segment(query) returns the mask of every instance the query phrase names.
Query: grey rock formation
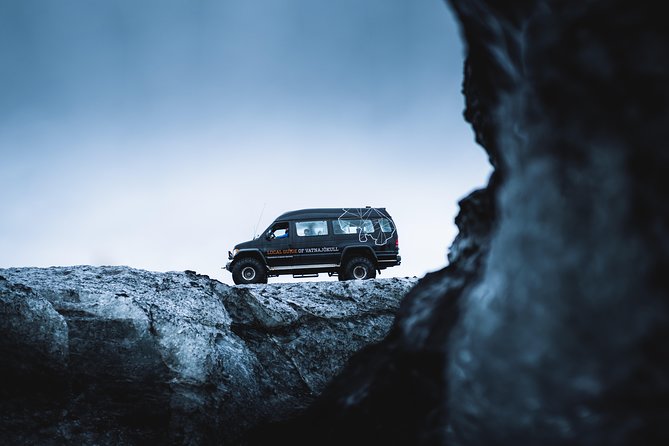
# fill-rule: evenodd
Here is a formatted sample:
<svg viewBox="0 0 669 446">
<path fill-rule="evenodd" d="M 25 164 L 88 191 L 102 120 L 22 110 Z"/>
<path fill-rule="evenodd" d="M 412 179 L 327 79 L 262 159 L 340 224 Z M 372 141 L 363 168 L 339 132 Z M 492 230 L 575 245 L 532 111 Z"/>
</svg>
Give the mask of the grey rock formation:
<svg viewBox="0 0 669 446">
<path fill-rule="evenodd" d="M 231 287 L 192 272 L 156 273 L 122 267 L 80 267 L 58 268 L 17 268 L 0 270 L 0 434 L 3 444 L 85 444 L 110 445 L 161 444 L 195 445 L 212 444 L 236 444 L 243 433 L 257 424 L 285 419 L 300 412 L 312 402 L 353 353 L 383 338 L 391 326 L 401 298 L 414 284 L 416 279 L 383 279 L 367 281 L 278 284 Z"/>
<path fill-rule="evenodd" d="M 294 420 L 252 433 L 249 444 L 263 444 L 270 438 L 306 444 L 489 445 L 669 445 L 669 209 L 664 191 L 669 190 L 669 125 L 669 28 L 656 3 L 612 0 L 448 0 L 460 22 L 467 49 L 464 73 L 465 117 L 472 125 L 478 142 L 484 146 L 495 169 L 488 186 L 463 200 L 457 221 L 461 231 L 451 247 L 449 266 L 421 280 L 403 301 L 391 332 L 383 342 L 355 357 L 310 409 Z"/>
</svg>

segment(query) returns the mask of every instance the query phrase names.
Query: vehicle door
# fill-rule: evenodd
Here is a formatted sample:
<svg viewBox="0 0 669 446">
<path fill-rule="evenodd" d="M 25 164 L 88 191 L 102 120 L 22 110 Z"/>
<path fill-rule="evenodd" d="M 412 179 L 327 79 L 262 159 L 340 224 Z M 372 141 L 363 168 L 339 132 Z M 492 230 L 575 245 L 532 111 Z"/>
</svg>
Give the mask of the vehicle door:
<svg viewBox="0 0 669 446">
<path fill-rule="evenodd" d="M 330 226 L 327 219 L 319 219 L 317 220 L 308 220 L 298 221 L 294 222 L 295 230 L 294 246 L 298 250 L 295 259 L 295 264 L 308 265 L 314 265 L 337 264 L 339 256 L 338 248 L 334 244 Z"/>
<path fill-rule="evenodd" d="M 276 222 L 268 228 L 264 235 L 263 252 L 267 261 L 268 266 L 272 267 L 289 265 L 293 264 L 296 251 L 293 245 L 294 239 L 289 222 Z"/>
</svg>

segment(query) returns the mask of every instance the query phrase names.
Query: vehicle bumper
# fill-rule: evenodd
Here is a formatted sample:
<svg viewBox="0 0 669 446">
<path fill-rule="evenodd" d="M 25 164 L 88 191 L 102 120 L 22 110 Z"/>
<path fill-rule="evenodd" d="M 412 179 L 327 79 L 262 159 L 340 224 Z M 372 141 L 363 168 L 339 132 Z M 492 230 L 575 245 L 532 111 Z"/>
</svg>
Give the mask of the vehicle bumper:
<svg viewBox="0 0 669 446">
<path fill-rule="evenodd" d="M 381 259 L 383 258 L 378 259 L 378 264 L 380 269 L 383 269 L 394 266 L 397 266 L 401 264 L 401 256 L 397 255 L 391 258 Z"/>
</svg>

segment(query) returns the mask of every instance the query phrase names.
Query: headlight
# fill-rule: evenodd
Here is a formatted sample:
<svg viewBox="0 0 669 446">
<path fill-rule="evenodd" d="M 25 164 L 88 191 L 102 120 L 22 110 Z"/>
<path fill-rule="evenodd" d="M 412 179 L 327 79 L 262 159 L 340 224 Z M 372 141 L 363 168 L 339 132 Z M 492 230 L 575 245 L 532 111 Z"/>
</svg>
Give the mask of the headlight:
<svg viewBox="0 0 669 446">
<path fill-rule="evenodd" d="M 228 259 L 231 260 L 238 254 L 239 250 L 240 249 L 234 249 L 232 252 L 228 251 Z"/>
</svg>

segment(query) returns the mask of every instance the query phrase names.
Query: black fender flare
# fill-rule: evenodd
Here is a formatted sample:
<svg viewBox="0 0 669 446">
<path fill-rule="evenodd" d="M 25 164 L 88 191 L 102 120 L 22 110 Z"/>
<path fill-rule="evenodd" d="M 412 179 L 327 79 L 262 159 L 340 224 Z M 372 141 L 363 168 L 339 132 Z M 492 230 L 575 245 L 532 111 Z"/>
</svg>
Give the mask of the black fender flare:
<svg viewBox="0 0 669 446">
<path fill-rule="evenodd" d="M 355 252 L 364 253 L 364 256 L 369 257 L 375 265 L 375 267 L 378 267 L 378 259 L 375 252 L 371 247 L 367 246 L 346 246 L 342 252 L 340 259 L 340 265 L 343 266 L 345 259 L 355 256 Z"/>
<path fill-rule="evenodd" d="M 266 270 L 269 270 L 266 257 L 265 257 L 260 249 L 254 248 L 250 248 L 246 249 L 240 249 L 233 259 L 231 263 L 231 268 L 234 263 L 240 259 L 250 257 L 258 259 L 264 266 Z"/>
</svg>

